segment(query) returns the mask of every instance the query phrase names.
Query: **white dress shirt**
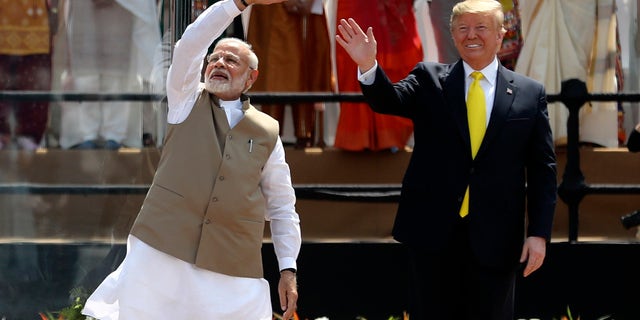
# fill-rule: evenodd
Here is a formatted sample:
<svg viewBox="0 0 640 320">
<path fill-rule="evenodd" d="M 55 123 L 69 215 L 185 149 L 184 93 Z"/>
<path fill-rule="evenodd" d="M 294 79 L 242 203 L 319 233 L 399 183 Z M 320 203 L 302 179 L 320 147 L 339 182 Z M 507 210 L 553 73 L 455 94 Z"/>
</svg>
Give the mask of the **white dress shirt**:
<svg viewBox="0 0 640 320">
<path fill-rule="evenodd" d="M 465 76 L 465 100 L 470 86 L 473 80 L 470 74 L 474 71 L 478 71 L 482 73 L 484 77 L 480 82 L 480 85 L 484 91 L 486 102 L 486 125 L 488 126 L 495 96 L 495 91 L 497 75 L 498 63 L 497 58 L 494 58 L 493 62 L 481 70 L 473 70 L 467 63 L 463 61 L 463 65 Z M 358 67 L 357 74 L 358 80 L 365 85 L 371 85 L 375 80 L 378 63 L 376 61 L 374 66 L 370 69 L 363 73 Z"/>
</svg>

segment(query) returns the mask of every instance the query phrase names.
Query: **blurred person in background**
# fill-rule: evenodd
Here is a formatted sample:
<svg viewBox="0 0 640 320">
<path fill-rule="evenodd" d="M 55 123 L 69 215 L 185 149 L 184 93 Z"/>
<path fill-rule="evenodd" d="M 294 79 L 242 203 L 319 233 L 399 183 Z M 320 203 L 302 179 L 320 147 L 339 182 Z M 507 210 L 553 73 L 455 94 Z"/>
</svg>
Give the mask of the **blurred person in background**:
<svg viewBox="0 0 640 320">
<path fill-rule="evenodd" d="M 0 90 L 49 91 L 51 87 L 52 69 L 52 38 L 57 30 L 58 16 L 58 0 L 38 0 L 30 1 L 0 0 L 0 76 Z M 0 149 L 8 148 L 14 141 L 19 149 L 28 150 L 35 150 L 40 144 L 47 126 L 49 111 L 49 101 L 0 101 Z M 12 121 L 14 125 L 13 132 L 11 126 Z"/>
<path fill-rule="evenodd" d="M 393 82 L 401 79 L 419 62 L 423 59 L 422 45 L 419 36 L 413 9 L 413 0 L 377 1 L 373 2 L 366 0 L 339 0 L 337 6 L 337 21 L 351 17 L 364 25 L 373 27 L 379 40 L 377 51 L 377 60 L 385 70 Z M 361 151 L 368 150 L 372 151 L 389 150 L 393 152 L 404 149 L 413 131 L 413 125 L 410 120 L 392 115 L 385 115 L 372 112 L 366 103 L 341 102 L 334 146 L 340 149 L 351 151 Z M 336 62 L 338 88 L 341 93 L 360 92 L 359 82 L 354 76 L 356 65 L 349 56 L 346 51 L 341 48 L 336 48 L 335 58 Z"/>
<path fill-rule="evenodd" d="M 155 0 L 67 0 L 65 8 L 67 58 L 63 59 L 66 64 L 62 79 L 63 89 L 83 93 L 126 93 L 145 92 L 152 70 L 154 52 L 161 42 L 159 23 L 156 17 L 157 7 Z M 135 147 L 142 147 L 142 107 L 140 102 L 122 101 L 85 101 L 81 102 L 65 102 L 61 107 L 60 139 L 59 143 L 62 148 L 81 149 L 92 149 L 101 148 L 117 150 L 122 146 Z"/>
<path fill-rule="evenodd" d="M 249 25 L 247 29 L 247 39 L 263 63 L 261 75 L 252 88 L 254 92 L 262 91 L 269 92 L 331 92 L 331 59 L 329 33 L 322 0 L 289 0 L 283 3 L 269 6 L 258 6 L 251 9 L 249 15 Z M 316 142 L 316 104 L 311 103 L 296 103 L 291 106 L 296 148 L 313 147 Z M 280 122 L 281 136 L 285 123 L 285 104 L 262 103 L 260 109 L 273 117 Z"/>
</svg>

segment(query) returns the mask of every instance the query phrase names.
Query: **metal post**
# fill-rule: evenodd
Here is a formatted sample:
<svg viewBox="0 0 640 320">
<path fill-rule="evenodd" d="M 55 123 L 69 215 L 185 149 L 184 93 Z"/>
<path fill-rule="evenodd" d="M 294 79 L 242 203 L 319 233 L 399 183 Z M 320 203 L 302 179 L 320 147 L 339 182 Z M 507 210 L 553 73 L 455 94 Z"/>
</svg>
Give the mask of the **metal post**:
<svg viewBox="0 0 640 320">
<path fill-rule="evenodd" d="M 580 109 L 588 100 L 589 95 L 585 83 L 577 79 L 571 79 L 563 81 L 561 87 L 560 100 L 569 110 L 569 114 L 567 122 L 567 133 L 568 137 L 567 148 L 567 159 L 562 181 L 558 189 L 558 193 L 561 199 L 568 205 L 569 211 L 569 242 L 576 242 L 578 237 L 579 213 L 579 205 L 586 192 L 586 187 L 583 174 L 580 168 L 579 139 L 579 113 Z"/>
</svg>

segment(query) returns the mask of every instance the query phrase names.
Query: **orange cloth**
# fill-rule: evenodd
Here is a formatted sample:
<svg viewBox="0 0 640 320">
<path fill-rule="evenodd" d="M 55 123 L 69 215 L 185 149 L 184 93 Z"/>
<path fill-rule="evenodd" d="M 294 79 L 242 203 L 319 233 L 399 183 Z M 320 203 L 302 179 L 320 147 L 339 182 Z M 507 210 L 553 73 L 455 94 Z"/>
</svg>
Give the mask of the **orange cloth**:
<svg viewBox="0 0 640 320">
<path fill-rule="evenodd" d="M 276 92 L 281 91 L 331 91 L 331 73 L 329 39 L 325 15 L 310 14 L 306 18 L 306 35 L 303 34 L 303 16 L 287 12 L 283 4 L 266 6 L 254 6 L 251 12 L 247 36 L 248 41 L 259 58 L 259 65 L 260 75 L 253 85 L 251 90 L 255 92 L 260 91 Z"/>
<path fill-rule="evenodd" d="M 259 59 L 259 65 L 260 75 L 252 87 L 252 92 L 331 92 L 331 68 L 330 43 L 325 14 L 310 14 L 306 16 L 287 11 L 284 4 L 276 4 L 267 6 L 254 6 L 251 12 L 247 36 L 247 40 L 252 46 Z M 308 147 L 313 145 L 316 139 L 315 134 L 316 113 L 313 103 L 297 103 L 292 105 L 292 114 L 297 147 Z M 280 122 L 281 134 L 284 127 L 284 104 L 262 104 L 260 109 Z"/>
<path fill-rule="evenodd" d="M 422 48 L 413 11 L 413 0 L 378 1 L 374 2 L 366 0 L 342 0 L 338 2 L 337 15 L 337 23 L 341 19 L 354 18 L 365 31 L 369 27 L 373 27 L 373 31 L 377 41 L 377 61 L 391 80 L 395 82 L 404 78 L 423 57 Z M 374 113 L 365 103 L 341 103 L 341 108 L 334 146 L 346 150 L 358 151 L 367 149 L 374 151 L 388 149 L 392 147 L 404 148 L 413 130 L 413 123 L 408 119 Z M 343 48 L 337 45 L 336 56 L 338 87 L 340 92 L 360 92 L 360 87 L 356 75 L 357 66 L 351 59 Z"/>
<path fill-rule="evenodd" d="M 0 0 L 0 54 L 9 55 L 21 55 L 44 54 L 50 53 L 50 31 L 47 4 L 45 0 L 33 1 Z"/>
</svg>

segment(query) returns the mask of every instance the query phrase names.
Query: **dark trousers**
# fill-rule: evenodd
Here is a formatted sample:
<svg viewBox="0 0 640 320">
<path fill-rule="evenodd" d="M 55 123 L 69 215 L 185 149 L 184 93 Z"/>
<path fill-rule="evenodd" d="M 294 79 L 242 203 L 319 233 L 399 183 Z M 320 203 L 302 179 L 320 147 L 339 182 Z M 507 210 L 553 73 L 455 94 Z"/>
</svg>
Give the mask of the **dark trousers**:
<svg viewBox="0 0 640 320">
<path fill-rule="evenodd" d="M 49 91 L 51 87 L 51 55 L 46 54 L 17 56 L 9 55 L 0 55 L 0 90 L 17 90 L 40 91 Z M 47 126 L 49 103 L 48 101 L 28 101 L 18 102 L 0 101 L 0 135 L 10 135 L 11 131 L 9 119 L 13 111 L 16 123 L 15 134 L 33 138 L 34 142 L 38 144 L 42 138 Z"/>
<path fill-rule="evenodd" d="M 428 252 L 420 247 L 408 246 L 411 277 L 410 282 L 410 299 L 409 310 L 411 320 L 437 319 L 442 320 L 513 320 L 514 314 L 514 308 L 515 270 L 502 270 L 490 268 L 480 265 L 471 250 L 468 235 L 468 226 L 466 222 L 462 221 L 457 227 L 449 244 L 442 252 Z"/>
</svg>

